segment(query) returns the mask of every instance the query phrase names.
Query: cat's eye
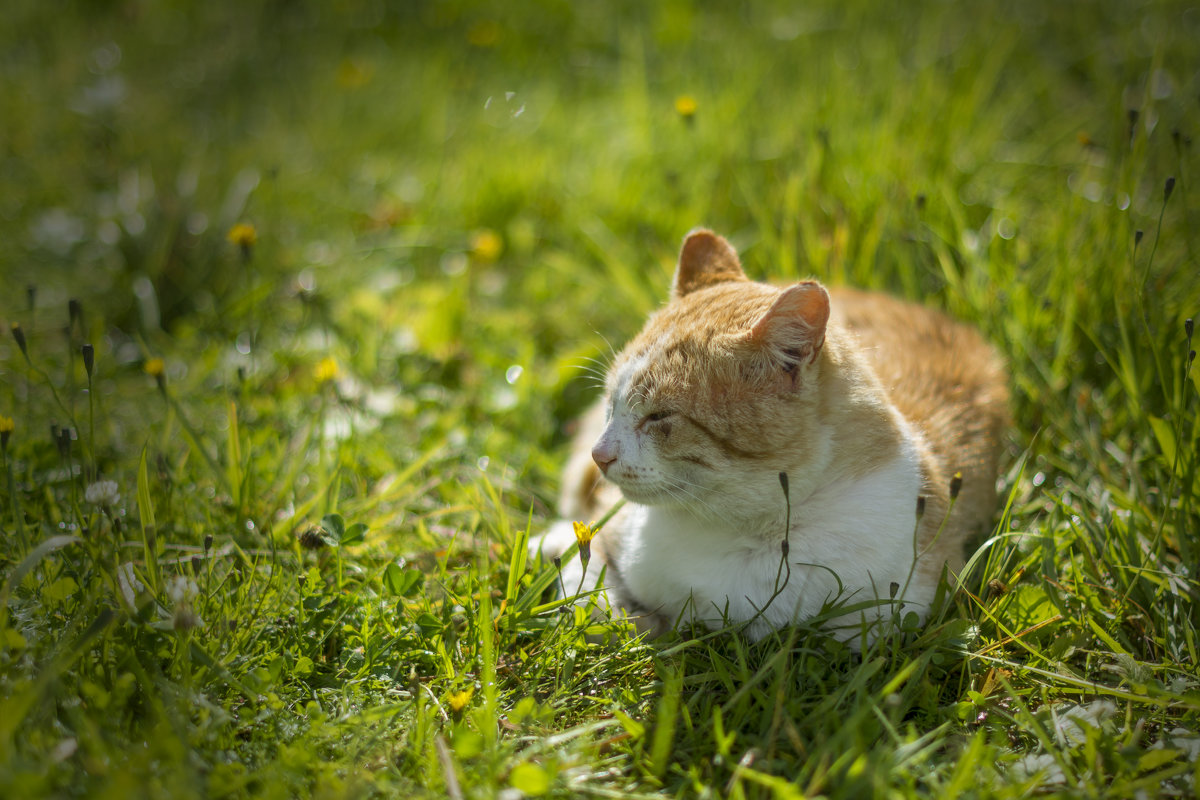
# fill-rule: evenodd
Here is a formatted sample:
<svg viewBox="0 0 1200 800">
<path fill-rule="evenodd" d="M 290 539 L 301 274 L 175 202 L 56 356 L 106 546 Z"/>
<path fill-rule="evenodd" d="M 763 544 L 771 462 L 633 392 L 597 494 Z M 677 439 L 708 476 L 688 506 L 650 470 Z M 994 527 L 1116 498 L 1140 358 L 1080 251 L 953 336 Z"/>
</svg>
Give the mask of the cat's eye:
<svg viewBox="0 0 1200 800">
<path fill-rule="evenodd" d="M 660 421 L 672 416 L 673 412 L 669 411 L 659 411 L 649 414 L 644 417 L 644 420 L 648 422 L 655 422 Z"/>
</svg>

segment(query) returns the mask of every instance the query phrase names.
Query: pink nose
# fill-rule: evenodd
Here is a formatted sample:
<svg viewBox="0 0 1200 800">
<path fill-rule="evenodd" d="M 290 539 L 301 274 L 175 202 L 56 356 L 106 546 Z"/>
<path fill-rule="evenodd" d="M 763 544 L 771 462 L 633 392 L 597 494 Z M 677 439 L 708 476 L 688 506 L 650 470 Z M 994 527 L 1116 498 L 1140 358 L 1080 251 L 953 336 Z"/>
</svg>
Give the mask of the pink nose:
<svg viewBox="0 0 1200 800">
<path fill-rule="evenodd" d="M 609 468 L 617 459 L 616 449 L 601 441 L 594 446 L 591 452 L 592 457 L 594 461 L 603 473 L 607 474 Z"/>
</svg>

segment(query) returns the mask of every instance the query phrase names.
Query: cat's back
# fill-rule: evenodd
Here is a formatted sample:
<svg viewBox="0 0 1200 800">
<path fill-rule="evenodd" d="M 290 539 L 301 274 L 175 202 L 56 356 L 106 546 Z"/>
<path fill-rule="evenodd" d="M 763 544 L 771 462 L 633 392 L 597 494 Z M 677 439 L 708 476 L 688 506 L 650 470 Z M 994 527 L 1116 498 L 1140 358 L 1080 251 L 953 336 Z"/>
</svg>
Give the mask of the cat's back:
<svg viewBox="0 0 1200 800">
<path fill-rule="evenodd" d="M 941 480 L 949 481 L 954 472 L 962 471 L 964 480 L 960 504 L 972 522 L 988 521 L 994 507 L 994 487 L 1003 433 L 1009 421 L 1007 375 L 999 355 L 977 330 L 953 319 L 941 312 L 883 294 L 838 288 L 830 293 L 833 316 L 856 335 L 862 353 L 880 380 L 892 403 L 928 440 L 941 465 Z"/>
</svg>

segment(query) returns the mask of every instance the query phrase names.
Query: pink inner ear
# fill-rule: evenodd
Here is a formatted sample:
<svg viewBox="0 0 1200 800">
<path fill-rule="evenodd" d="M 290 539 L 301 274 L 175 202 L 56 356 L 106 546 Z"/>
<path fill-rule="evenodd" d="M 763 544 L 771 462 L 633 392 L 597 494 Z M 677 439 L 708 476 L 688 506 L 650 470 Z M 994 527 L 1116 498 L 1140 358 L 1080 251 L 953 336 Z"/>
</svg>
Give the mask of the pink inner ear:
<svg viewBox="0 0 1200 800">
<path fill-rule="evenodd" d="M 703 287 L 731 280 L 744 280 L 745 276 L 734 248 L 722 237 L 706 229 L 700 229 L 692 232 L 687 236 L 682 247 L 673 285 L 673 296 L 680 297 Z"/>
<path fill-rule="evenodd" d="M 779 296 L 768 310 L 755 324 L 750 332 L 750 339 L 760 345 L 815 355 L 822 346 L 830 312 L 828 292 L 816 281 L 805 281 L 788 288 Z"/>
</svg>

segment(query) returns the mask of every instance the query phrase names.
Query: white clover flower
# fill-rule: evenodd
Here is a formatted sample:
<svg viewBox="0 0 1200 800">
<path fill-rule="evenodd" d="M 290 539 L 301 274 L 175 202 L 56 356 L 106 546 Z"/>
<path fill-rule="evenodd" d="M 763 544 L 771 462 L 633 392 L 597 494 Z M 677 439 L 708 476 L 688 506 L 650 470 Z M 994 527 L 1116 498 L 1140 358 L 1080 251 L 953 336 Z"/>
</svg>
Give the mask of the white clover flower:
<svg viewBox="0 0 1200 800">
<path fill-rule="evenodd" d="M 116 505 L 120 498 L 118 483 L 111 480 L 99 480 L 87 486 L 85 493 L 85 500 L 89 503 L 104 507 L 111 507 Z"/>
<path fill-rule="evenodd" d="M 168 596 L 175 605 L 191 602 L 199 593 L 199 587 L 193 579 L 182 576 L 177 576 L 170 579 L 166 588 Z"/>
<path fill-rule="evenodd" d="M 174 607 L 172 613 L 172 626 L 177 631 L 184 631 L 203 626 L 203 621 L 195 611 L 192 602 L 199 594 L 200 590 L 197 584 L 193 579 L 182 576 L 177 576 L 170 579 L 167 584 L 166 591 Z"/>
</svg>

